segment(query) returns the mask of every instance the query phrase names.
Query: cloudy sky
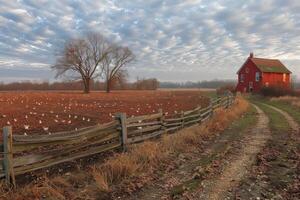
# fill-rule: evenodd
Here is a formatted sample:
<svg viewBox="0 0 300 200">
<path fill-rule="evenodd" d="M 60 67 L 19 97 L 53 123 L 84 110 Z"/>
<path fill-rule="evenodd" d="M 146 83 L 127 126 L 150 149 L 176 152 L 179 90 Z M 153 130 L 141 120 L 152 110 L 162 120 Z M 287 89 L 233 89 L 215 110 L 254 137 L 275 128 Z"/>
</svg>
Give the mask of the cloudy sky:
<svg viewBox="0 0 300 200">
<path fill-rule="evenodd" d="M 296 75 L 300 73 L 300 0 L 249 0 L 245 1 L 229 0 L 140 0 L 48 0 L 0 0 L 0 81 L 45 80 L 53 80 L 54 74 L 49 68 L 55 61 L 55 56 L 62 47 L 65 41 L 73 37 L 79 37 L 90 31 L 100 32 L 108 38 L 114 41 L 130 47 L 136 55 L 136 61 L 128 66 L 131 79 L 138 77 L 155 77 L 164 81 L 174 81 L 224 79 L 236 79 L 236 72 L 252 50 L 257 57 L 279 58 Z"/>
</svg>

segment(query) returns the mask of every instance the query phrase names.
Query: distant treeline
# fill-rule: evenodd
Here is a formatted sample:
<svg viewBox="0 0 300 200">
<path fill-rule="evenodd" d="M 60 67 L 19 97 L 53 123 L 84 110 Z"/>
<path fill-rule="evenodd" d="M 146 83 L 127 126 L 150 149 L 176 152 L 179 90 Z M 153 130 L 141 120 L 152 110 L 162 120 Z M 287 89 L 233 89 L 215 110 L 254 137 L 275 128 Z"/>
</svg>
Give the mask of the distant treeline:
<svg viewBox="0 0 300 200">
<path fill-rule="evenodd" d="M 28 82 L 16 82 L 4 84 L 5 83 L 0 83 L 0 91 L 25 90 L 82 90 L 83 85 L 82 81 L 55 82 L 54 83 L 44 82 L 40 83 L 27 81 Z M 123 80 L 121 81 L 115 81 L 111 83 L 112 85 L 111 84 L 112 89 L 119 90 L 155 90 L 159 87 L 159 83 L 156 78 L 151 78 L 149 79 L 138 79 L 137 81 L 133 82 L 128 82 Z M 104 82 L 96 81 L 91 81 L 90 85 L 90 89 L 93 90 L 105 90 L 106 86 Z"/>
<path fill-rule="evenodd" d="M 117 81 L 112 84 L 112 89 L 117 90 L 155 90 L 158 88 L 211 88 L 215 89 L 224 87 L 225 86 L 235 88 L 236 82 L 233 80 L 214 80 L 210 81 L 188 82 L 160 82 L 154 78 L 148 79 L 139 79 L 134 82 L 121 81 Z M 82 90 L 82 82 L 80 81 L 56 82 L 52 83 L 46 82 L 39 83 L 35 82 L 31 82 L 16 82 L 4 84 L 5 83 L 0 83 L 0 91 L 19 90 Z M 91 90 L 105 90 L 106 86 L 104 82 L 95 81 L 91 81 Z M 300 88 L 300 82 L 292 82 L 293 88 L 298 89 Z"/>
<path fill-rule="evenodd" d="M 236 85 L 236 81 L 232 80 L 211 80 L 213 81 L 208 81 L 190 82 L 191 81 L 179 83 L 180 82 L 160 82 L 160 88 L 215 88 L 219 88 L 225 85 Z"/>
</svg>

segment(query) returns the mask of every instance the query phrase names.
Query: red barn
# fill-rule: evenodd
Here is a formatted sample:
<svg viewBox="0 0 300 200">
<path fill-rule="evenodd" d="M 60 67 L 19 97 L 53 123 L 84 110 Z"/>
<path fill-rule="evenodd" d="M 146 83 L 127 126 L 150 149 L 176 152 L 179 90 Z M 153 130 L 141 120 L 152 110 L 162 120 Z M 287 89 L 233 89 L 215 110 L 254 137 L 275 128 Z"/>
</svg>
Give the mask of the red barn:
<svg viewBox="0 0 300 200">
<path fill-rule="evenodd" d="M 248 58 L 238 71 L 238 83 L 236 87 L 236 91 L 243 92 L 259 92 L 262 87 L 269 87 L 274 86 L 284 88 L 291 88 L 291 73 L 278 59 L 273 59 L 257 58 L 253 56 L 253 53 L 250 53 L 250 55 Z"/>
</svg>

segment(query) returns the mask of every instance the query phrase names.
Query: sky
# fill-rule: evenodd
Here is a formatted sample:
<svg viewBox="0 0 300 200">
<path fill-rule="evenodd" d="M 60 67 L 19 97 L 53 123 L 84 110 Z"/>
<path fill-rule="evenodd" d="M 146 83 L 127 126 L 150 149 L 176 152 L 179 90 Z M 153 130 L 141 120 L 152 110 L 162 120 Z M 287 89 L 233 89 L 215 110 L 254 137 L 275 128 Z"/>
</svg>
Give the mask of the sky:
<svg viewBox="0 0 300 200">
<path fill-rule="evenodd" d="M 195 81 L 219 79 L 236 79 L 236 72 L 246 59 L 250 52 L 254 52 L 254 56 L 279 59 L 297 76 L 300 72 L 300 0 L 294 0 L 180 0 L 55 0 L 0 0 L 0 82 L 23 81 L 27 80 L 38 81 L 54 81 L 55 72 L 50 69 L 67 40 L 84 36 L 88 32 L 99 32 L 112 41 L 129 47 L 135 53 L 136 61 L 125 66 L 129 72 L 130 79 L 155 77 L 162 81 Z"/>
</svg>

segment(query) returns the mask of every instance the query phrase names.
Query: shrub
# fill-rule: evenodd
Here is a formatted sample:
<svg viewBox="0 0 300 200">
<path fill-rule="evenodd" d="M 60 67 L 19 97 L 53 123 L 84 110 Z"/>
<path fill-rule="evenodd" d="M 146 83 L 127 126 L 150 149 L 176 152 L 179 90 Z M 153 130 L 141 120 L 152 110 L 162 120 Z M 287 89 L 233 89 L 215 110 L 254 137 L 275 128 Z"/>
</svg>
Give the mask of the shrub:
<svg viewBox="0 0 300 200">
<path fill-rule="evenodd" d="M 230 91 L 231 93 L 235 93 L 235 85 L 230 84 L 226 84 L 228 85 L 225 85 L 221 87 L 220 86 L 217 90 L 217 95 L 223 95 L 226 91 Z"/>
<path fill-rule="evenodd" d="M 280 87 L 270 86 L 272 87 L 265 87 L 261 88 L 260 93 L 262 95 L 268 97 L 276 97 L 289 95 L 290 96 L 295 96 L 297 94 L 294 90 Z"/>
</svg>

